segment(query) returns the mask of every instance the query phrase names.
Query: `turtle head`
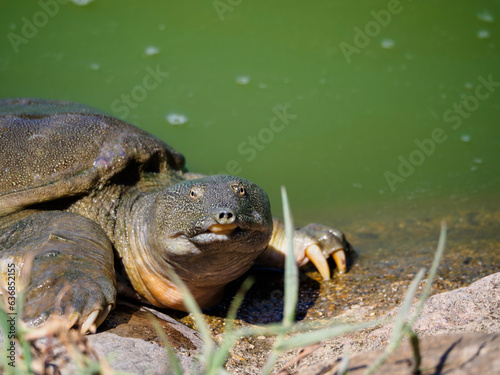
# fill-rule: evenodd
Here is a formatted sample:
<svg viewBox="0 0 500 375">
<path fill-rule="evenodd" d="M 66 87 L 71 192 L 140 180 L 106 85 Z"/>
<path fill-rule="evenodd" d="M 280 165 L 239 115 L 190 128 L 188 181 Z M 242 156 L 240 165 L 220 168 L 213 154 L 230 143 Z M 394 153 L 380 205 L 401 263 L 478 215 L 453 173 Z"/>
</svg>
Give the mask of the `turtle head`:
<svg viewBox="0 0 500 375">
<path fill-rule="evenodd" d="M 266 193 L 252 182 L 233 176 L 218 175 L 194 180 L 186 180 L 168 187 L 159 193 L 149 211 L 148 225 L 143 240 L 153 263 L 154 275 L 149 281 L 147 287 L 154 300 L 147 298 L 155 305 L 183 310 L 182 297 L 173 297 L 172 284 L 168 278 L 168 270 L 173 269 L 189 288 L 201 307 L 207 307 L 218 302 L 224 286 L 247 271 L 269 243 L 272 233 L 272 219 L 269 200 Z M 168 291 L 161 285 L 168 285 Z"/>
</svg>

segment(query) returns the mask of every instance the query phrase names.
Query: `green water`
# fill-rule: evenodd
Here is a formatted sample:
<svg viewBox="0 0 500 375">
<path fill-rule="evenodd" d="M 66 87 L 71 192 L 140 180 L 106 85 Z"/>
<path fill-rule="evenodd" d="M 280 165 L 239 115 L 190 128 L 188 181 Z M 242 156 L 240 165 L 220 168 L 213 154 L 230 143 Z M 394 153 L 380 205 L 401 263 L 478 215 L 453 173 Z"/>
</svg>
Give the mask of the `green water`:
<svg viewBox="0 0 500 375">
<path fill-rule="evenodd" d="M 471 209 L 482 206 L 498 209 L 500 201 L 500 49 L 500 2 L 491 0 L 405 1 L 264 1 L 224 0 L 218 1 L 96 0 L 83 7 L 64 0 L 24 1 L 1 1 L 0 7 L 0 97 L 40 97 L 77 101 L 98 107 L 152 132 L 185 154 L 191 170 L 204 173 L 228 171 L 255 181 L 267 190 L 279 214 L 279 185 L 286 184 L 298 223 L 319 217 L 328 223 L 339 223 L 339 218 L 376 217 L 383 209 L 385 213 L 424 210 L 433 213 L 437 206 Z M 173 112 L 184 115 L 189 121 L 182 125 L 171 125 L 165 117 Z M 484 88 L 484 80 L 493 81 Z"/>
</svg>

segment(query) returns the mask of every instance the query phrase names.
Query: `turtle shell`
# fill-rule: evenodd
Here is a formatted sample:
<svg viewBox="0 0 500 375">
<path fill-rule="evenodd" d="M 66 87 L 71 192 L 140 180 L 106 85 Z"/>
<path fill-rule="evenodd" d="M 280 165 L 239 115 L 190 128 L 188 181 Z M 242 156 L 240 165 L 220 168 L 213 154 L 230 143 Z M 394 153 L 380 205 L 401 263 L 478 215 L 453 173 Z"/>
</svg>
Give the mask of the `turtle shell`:
<svg viewBox="0 0 500 375">
<path fill-rule="evenodd" d="M 69 196 L 82 195 L 103 186 L 112 178 L 127 168 L 147 168 L 161 173 L 180 171 L 184 168 L 184 157 L 164 142 L 130 124 L 87 106 L 69 102 L 32 99 L 0 99 L 0 216 L 19 210 L 27 206 Z"/>
</svg>

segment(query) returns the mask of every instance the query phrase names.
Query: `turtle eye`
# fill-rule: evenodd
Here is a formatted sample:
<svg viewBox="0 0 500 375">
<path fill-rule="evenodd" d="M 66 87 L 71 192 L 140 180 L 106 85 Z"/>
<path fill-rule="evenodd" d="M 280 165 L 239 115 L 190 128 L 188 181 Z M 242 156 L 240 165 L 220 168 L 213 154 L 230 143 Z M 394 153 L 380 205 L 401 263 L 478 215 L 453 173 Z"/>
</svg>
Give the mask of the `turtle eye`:
<svg viewBox="0 0 500 375">
<path fill-rule="evenodd" d="M 243 185 L 239 185 L 238 188 L 238 192 L 240 196 L 244 196 L 245 194 L 245 189 Z"/>
<path fill-rule="evenodd" d="M 190 198 L 195 199 L 197 196 L 198 195 L 195 189 L 193 188 L 191 188 L 190 193 Z"/>
<path fill-rule="evenodd" d="M 191 200 L 201 200 L 204 194 L 204 188 L 205 187 L 197 185 L 199 186 L 192 186 L 189 193 L 189 196 Z"/>
<path fill-rule="evenodd" d="M 231 186 L 235 193 L 236 193 L 240 196 L 244 196 L 246 193 L 244 186 L 240 183 L 241 184 L 235 184 L 231 185 Z"/>
</svg>

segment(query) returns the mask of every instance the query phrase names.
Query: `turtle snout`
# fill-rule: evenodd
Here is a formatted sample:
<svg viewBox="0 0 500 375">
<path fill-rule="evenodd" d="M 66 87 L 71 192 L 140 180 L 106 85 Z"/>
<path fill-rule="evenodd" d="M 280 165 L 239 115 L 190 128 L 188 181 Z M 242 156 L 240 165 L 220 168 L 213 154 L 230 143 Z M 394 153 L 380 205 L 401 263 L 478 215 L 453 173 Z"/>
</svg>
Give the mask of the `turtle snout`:
<svg viewBox="0 0 500 375">
<path fill-rule="evenodd" d="M 218 224 L 232 224 L 236 220 L 236 216 L 232 209 L 225 208 L 223 209 L 218 209 L 214 210 L 213 215 L 213 217 Z"/>
</svg>

